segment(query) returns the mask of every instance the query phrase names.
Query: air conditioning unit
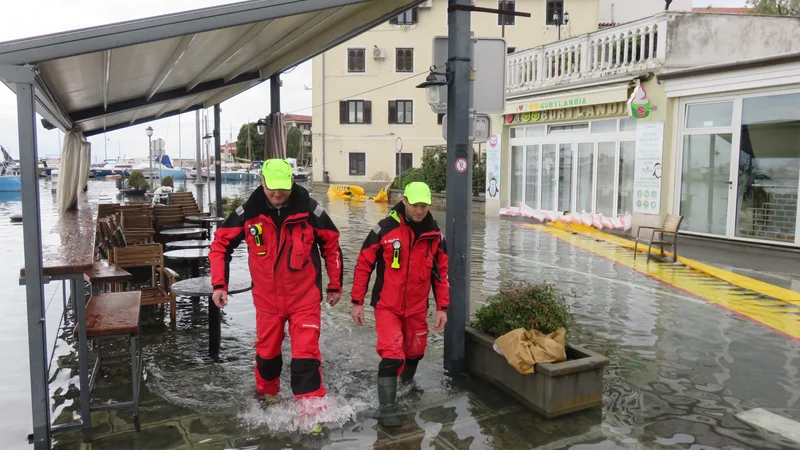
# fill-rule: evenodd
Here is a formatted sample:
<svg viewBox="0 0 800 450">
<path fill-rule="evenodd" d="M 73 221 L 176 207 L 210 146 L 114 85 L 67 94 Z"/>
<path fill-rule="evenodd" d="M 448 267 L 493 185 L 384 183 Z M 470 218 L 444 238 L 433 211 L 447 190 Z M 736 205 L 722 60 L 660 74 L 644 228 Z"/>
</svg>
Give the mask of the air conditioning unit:
<svg viewBox="0 0 800 450">
<path fill-rule="evenodd" d="M 376 59 L 385 59 L 386 57 L 386 50 L 382 48 L 375 47 L 373 50 L 373 58 Z"/>
<path fill-rule="evenodd" d="M 432 8 L 433 4 L 433 0 L 427 0 L 419 5 L 419 8 Z"/>
</svg>

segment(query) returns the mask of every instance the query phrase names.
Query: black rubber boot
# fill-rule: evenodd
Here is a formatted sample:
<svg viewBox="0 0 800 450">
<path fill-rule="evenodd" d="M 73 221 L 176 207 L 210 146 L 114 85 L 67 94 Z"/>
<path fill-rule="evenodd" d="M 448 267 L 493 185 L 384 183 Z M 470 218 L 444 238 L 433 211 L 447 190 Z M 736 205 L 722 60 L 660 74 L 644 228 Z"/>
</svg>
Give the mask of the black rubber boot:
<svg viewBox="0 0 800 450">
<path fill-rule="evenodd" d="M 404 369 L 400 375 L 400 381 L 403 383 L 410 383 L 413 379 L 418 368 L 419 360 L 406 360 L 405 364 Z"/>
<path fill-rule="evenodd" d="M 396 395 L 397 389 L 397 377 L 378 377 L 378 392 L 380 408 L 380 414 L 379 423 L 386 427 L 398 427 L 402 425 L 400 419 L 397 415 Z"/>
</svg>

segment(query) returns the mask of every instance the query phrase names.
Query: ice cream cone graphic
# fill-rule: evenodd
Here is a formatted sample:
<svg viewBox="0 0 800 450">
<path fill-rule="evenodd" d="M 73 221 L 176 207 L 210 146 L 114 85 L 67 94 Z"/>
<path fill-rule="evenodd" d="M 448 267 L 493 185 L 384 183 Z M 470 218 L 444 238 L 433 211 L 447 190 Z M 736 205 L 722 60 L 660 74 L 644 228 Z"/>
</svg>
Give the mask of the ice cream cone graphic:
<svg viewBox="0 0 800 450">
<path fill-rule="evenodd" d="M 639 119 L 645 118 L 649 116 L 651 108 L 650 100 L 647 96 L 646 90 L 642 86 L 638 86 L 634 89 L 633 93 L 628 101 L 628 109 L 630 116 Z"/>
</svg>

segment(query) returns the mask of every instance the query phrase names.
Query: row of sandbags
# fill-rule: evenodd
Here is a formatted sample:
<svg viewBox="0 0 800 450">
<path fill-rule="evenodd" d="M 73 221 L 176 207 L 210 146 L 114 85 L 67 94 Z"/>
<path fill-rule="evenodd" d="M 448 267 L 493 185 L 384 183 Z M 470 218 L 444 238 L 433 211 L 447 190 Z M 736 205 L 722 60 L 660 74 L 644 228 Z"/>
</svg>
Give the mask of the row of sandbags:
<svg viewBox="0 0 800 450">
<path fill-rule="evenodd" d="M 621 217 L 614 218 L 606 217 L 602 214 L 581 212 L 582 213 L 565 213 L 558 211 L 537 210 L 519 202 L 518 207 L 506 208 L 502 208 L 499 215 L 510 216 L 519 216 L 533 219 L 541 223 L 552 222 L 560 222 L 566 224 L 574 224 L 583 225 L 595 228 L 599 230 L 608 229 L 627 231 L 631 229 L 632 225 L 632 218 L 631 214 L 627 212 Z"/>
</svg>

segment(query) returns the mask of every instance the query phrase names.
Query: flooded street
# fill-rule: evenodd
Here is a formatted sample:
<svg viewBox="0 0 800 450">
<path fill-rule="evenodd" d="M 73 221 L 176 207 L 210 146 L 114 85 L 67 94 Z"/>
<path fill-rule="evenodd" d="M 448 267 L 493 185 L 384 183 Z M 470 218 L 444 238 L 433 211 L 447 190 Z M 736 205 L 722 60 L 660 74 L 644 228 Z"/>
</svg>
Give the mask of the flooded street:
<svg viewBox="0 0 800 450">
<path fill-rule="evenodd" d="M 301 432 L 312 425 L 302 422 L 289 388 L 289 358 L 284 358 L 280 403 L 263 408 L 254 397 L 255 313 L 250 293 L 233 295 L 223 313 L 221 363 L 211 363 L 208 357 L 207 299 L 195 305 L 188 299 L 179 300 L 177 328 L 148 310 L 143 311 L 142 343 L 145 355 L 141 433 L 134 433 L 131 415 L 126 411 L 93 412 L 93 445 L 81 445 L 79 433 L 55 434 L 56 448 L 139 449 L 195 448 L 210 449 L 356 448 L 439 449 L 798 449 L 798 443 L 738 419 L 737 415 L 760 407 L 800 421 L 800 343 L 627 268 L 513 220 L 473 215 L 471 298 L 471 313 L 508 282 L 551 282 L 566 293 L 575 320 L 570 340 L 611 359 L 605 372 L 603 408 L 547 421 L 481 380 L 451 380 L 443 373 L 443 335 L 431 330 L 428 348 L 413 387 L 404 387 L 398 395 L 405 426 L 387 432 L 374 419 L 378 403 L 375 381 L 379 359 L 375 351 L 374 319 L 368 306 L 366 326 L 355 326 L 349 316 L 353 268 L 364 237 L 390 208 L 387 204 L 362 203 L 316 195 L 339 229 L 345 268 L 345 292 L 339 305 L 323 308 L 321 345 L 324 383 L 329 394 L 318 406 L 329 433 L 320 439 Z M 18 285 L 17 274 L 22 264 L 22 226 L 9 222 L 9 216 L 20 212 L 19 198 L 0 198 L 0 263 L 6 310 L 0 318 L 0 357 L 5 363 L 0 378 L 0 449 L 25 449 L 31 422 L 24 287 Z M 54 282 L 45 288 L 50 343 L 60 337 L 50 372 L 54 422 L 65 423 L 78 416 L 77 357 L 70 330 L 58 331 L 61 308 L 61 285 Z M 109 363 L 95 391 L 95 399 L 125 401 L 130 397 L 129 367 L 126 360 Z M 42 229 L 46 236 L 57 217 L 48 182 L 42 182 Z M 117 196 L 113 182 L 90 181 L 90 197 Z M 230 272 L 248 274 L 245 248 L 235 251 Z M 250 191 L 251 186 L 225 185 L 226 195 Z M 189 267 L 171 262 L 182 278 L 189 276 Z M 444 227 L 444 212 L 433 214 Z"/>
</svg>

